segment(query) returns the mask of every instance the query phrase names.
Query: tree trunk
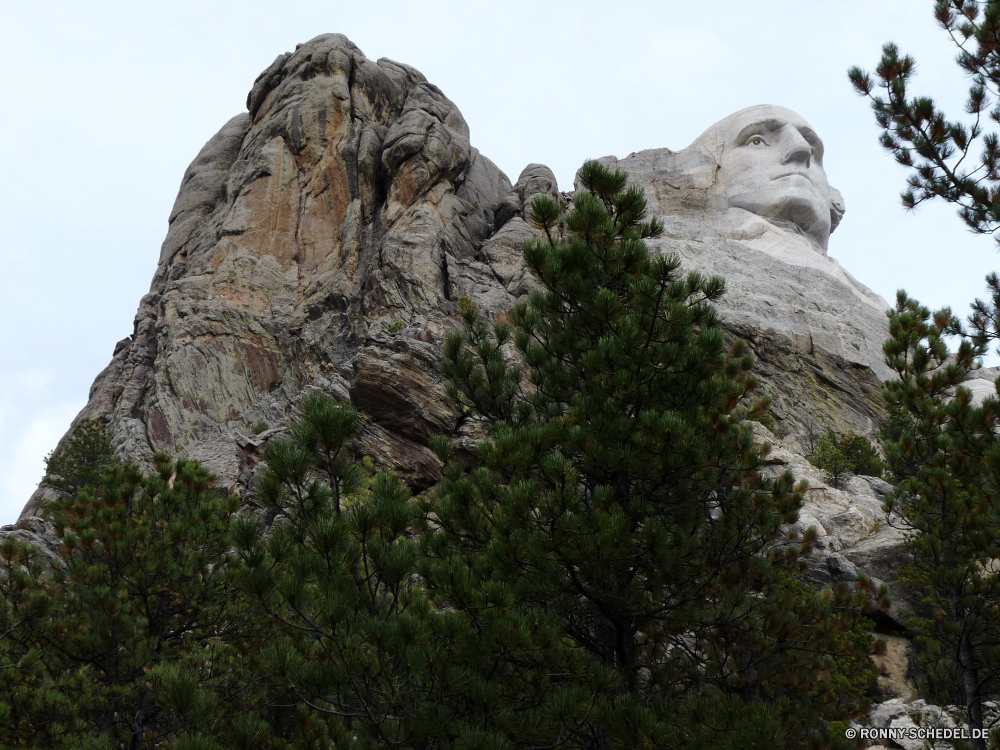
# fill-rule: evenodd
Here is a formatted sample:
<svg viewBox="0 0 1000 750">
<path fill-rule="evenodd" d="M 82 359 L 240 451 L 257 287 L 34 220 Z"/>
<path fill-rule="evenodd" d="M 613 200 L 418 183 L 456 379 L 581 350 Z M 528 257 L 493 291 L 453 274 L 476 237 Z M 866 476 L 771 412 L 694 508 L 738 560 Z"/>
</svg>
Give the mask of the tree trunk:
<svg viewBox="0 0 1000 750">
<path fill-rule="evenodd" d="M 962 672 L 966 709 L 968 717 L 970 730 L 983 730 L 983 715 L 982 698 L 979 689 L 978 671 L 975 664 L 975 660 L 969 634 L 964 631 L 959 646 L 959 660 Z M 983 738 L 971 739 L 972 750 L 987 750 L 987 743 Z"/>
</svg>

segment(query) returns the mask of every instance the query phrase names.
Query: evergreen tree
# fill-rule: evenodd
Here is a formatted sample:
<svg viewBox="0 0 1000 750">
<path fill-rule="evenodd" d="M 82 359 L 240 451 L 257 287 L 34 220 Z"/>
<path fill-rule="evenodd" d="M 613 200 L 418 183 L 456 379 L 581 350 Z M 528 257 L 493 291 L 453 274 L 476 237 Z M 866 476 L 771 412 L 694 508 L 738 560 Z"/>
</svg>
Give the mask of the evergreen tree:
<svg viewBox="0 0 1000 750">
<path fill-rule="evenodd" d="M 384 472 L 372 478 L 354 462 L 349 445 L 359 429 L 359 416 L 351 407 L 341 407 L 322 394 L 312 393 L 302 401 L 302 414 L 289 439 L 270 441 L 266 451 L 267 469 L 256 486 L 255 501 L 279 514 L 269 531 L 251 517 L 238 521 L 234 529 L 235 547 L 241 561 L 243 585 L 276 625 L 263 655 L 269 671 L 286 692 L 286 704 L 294 706 L 295 730 L 278 736 L 292 747 L 418 747 L 421 738 L 448 731 L 447 717 L 428 718 L 421 712 L 422 690 L 431 685 L 435 655 L 442 666 L 448 662 L 435 652 L 433 635 L 425 631 L 426 602 L 414 584 L 416 545 L 406 534 L 410 525 L 409 493 L 399 481 Z"/>
<path fill-rule="evenodd" d="M 83 490 L 96 488 L 102 478 L 105 469 L 114 463 L 114 455 L 112 446 L 103 426 L 95 420 L 83 419 L 74 426 L 70 438 L 64 446 L 52 452 L 45 459 L 46 473 L 40 485 L 53 488 L 64 497 L 74 497 Z"/>
<path fill-rule="evenodd" d="M 818 440 L 816 451 L 810 458 L 811 463 L 820 468 L 825 470 L 827 480 L 835 487 L 841 487 L 845 475 L 852 473 L 849 459 L 840 445 L 835 433 L 829 432 Z"/>
<path fill-rule="evenodd" d="M 853 432 L 849 432 L 840 438 L 839 442 L 850 463 L 851 470 L 855 475 L 869 476 L 881 478 L 885 470 L 885 466 L 876 446 L 864 436 Z"/>
<path fill-rule="evenodd" d="M 529 648 L 516 643 L 516 631 L 505 627 L 516 614 L 507 611 L 491 625 L 472 624 L 448 607 L 434 607 L 416 576 L 420 551 L 411 533 L 412 513 L 409 494 L 397 479 L 383 473 L 373 477 L 355 463 L 348 448 L 359 427 L 358 413 L 316 392 L 305 398 L 289 439 L 270 442 L 266 452 L 267 469 L 257 486 L 256 501 L 279 514 L 269 530 L 249 517 L 234 524 L 235 546 L 243 567 L 242 583 L 275 624 L 262 657 L 276 684 L 284 686 L 287 704 L 294 707 L 294 730 L 271 738 L 277 747 L 471 748 L 539 745 L 548 728 L 561 722 L 559 695 L 550 693 L 552 655 L 566 651 L 559 634 L 536 626 Z M 594 701 L 576 686 L 572 699 Z"/>
<path fill-rule="evenodd" d="M 829 432 L 818 440 L 816 450 L 809 460 L 817 467 L 826 470 L 828 479 L 834 487 L 840 487 L 847 474 L 882 477 L 885 470 L 885 466 L 875 446 L 865 437 L 853 432 L 840 436 L 833 432 Z"/>
<path fill-rule="evenodd" d="M 852 67 L 847 74 L 857 92 L 870 99 L 877 123 L 882 132 L 880 143 L 902 165 L 912 170 L 907 180 L 907 188 L 901 195 L 903 204 L 908 210 L 929 199 L 940 198 L 958 205 L 960 218 L 976 233 L 994 233 L 1000 226 L 1000 139 L 996 132 L 985 133 L 983 126 L 985 117 L 1000 123 L 1000 104 L 991 108 L 992 101 L 1000 100 L 1000 0 L 934 0 L 934 15 L 941 27 L 958 47 L 957 63 L 972 79 L 965 109 L 970 118 L 969 122 L 949 121 L 931 97 L 909 97 L 908 85 L 916 69 L 916 61 L 891 42 L 884 45 L 882 57 L 875 70 L 875 77 L 858 67 Z M 972 154 L 976 142 L 983 144 L 978 159 Z"/>
<path fill-rule="evenodd" d="M 0 549 L 0 592 L 3 596 L 0 669 L 6 674 L 0 690 L 0 745 L 12 747 L 81 748 L 198 747 L 213 735 L 238 742 L 253 719 L 255 682 L 250 613 L 231 574 L 226 534 L 238 500 L 211 490 L 212 476 L 194 461 L 172 461 L 158 453 L 155 472 L 146 476 L 134 465 L 110 467 L 93 490 L 56 502 L 49 510 L 62 544 L 57 562 L 49 563 L 29 545 L 7 538 Z"/>
<path fill-rule="evenodd" d="M 75 702 L 59 688 L 42 667 L 37 649 L 33 649 L 29 634 L 37 628 L 44 627 L 52 609 L 52 602 L 45 587 L 39 585 L 39 581 L 50 572 L 50 568 L 40 551 L 31 545 L 8 536 L 0 544 L 0 747 L 61 747 L 60 739 L 66 731 L 87 729 L 75 717 Z"/>
<path fill-rule="evenodd" d="M 534 200 L 531 219 L 547 239 L 524 246 L 524 260 L 542 287 L 491 326 L 467 300 L 459 306 L 466 328 L 447 337 L 444 366 L 464 419 L 480 419 L 492 437 L 479 443 L 474 468 L 451 460 L 439 490 L 424 499 L 424 578 L 441 607 L 461 613 L 483 633 L 483 649 L 503 646 L 493 627 L 500 622 L 517 650 L 532 641 L 532 629 L 562 634 L 563 650 L 550 654 L 562 715 L 543 742 L 579 747 L 776 747 L 822 741 L 822 720 L 860 710 L 871 669 L 866 633 L 851 629 L 859 600 L 845 589 L 817 594 L 795 576 L 815 536 L 812 531 L 796 544 L 779 544 L 780 527 L 796 519 L 802 492 L 789 473 L 771 481 L 761 474 L 765 450 L 755 449 L 747 421 L 766 412 L 767 400 L 754 400 L 753 359 L 742 340 L 727 348 L 713 302 L 725 292 L 722 278 L 680 274 L 678 259 L 650 255 L 644 241 L 663 231 L 658 220 L 646 221 L 643 191 L 626 187 L 626 175 L 589 161 L 580 172 L 582 185 L 567 216 L 547 197 Z"/>
<path fill-rule="evenodd" d="M 912 434 L 915 424 L 912 414 L 900 404 L 889 405 L 888 412 L 888 420 L 878 429 L 877 438 L 879 444 L 884 446 L 888 443 L 899 443 L 903 434 L 908 431 Z M 904 457 L 900 454 L 894 463 L 884 462 L 886 479 L 893 482 L 898 482 L 907 476 L 913 476 L 917 470 L 916 462 L 911 459 L 902 464 Z"/>
<path fill-rule="evenodd" d="M 945 703 L 957 695 L 973 728 L 982 728 L 982 701 L 998 689 L 998 619 L 997 538 L 997 401 L 992 397 L 973 407 L 969 391 L 962 386 L 1000 332 L 1000 278 L 994 273 L 986 277 L 992 300 L 973 302 L 969 336 L 947 307 L 933 314 L 900 291 L 891 321 L 891 338 L 886 345 L 886 360 L 901 377 L 882 388 L 893 417 L 883 435 L 887 463 L 897 486 L 886 507 L 899 511 L 913 533 L 908 541 L 914 560 L 903 577 L 923 594 L 911 626 L 918 633 L 926 666 L 923 689 Z M 995 0 L 936 0 L 934 16 L 959 48 L 957 63 L 972 79 L 966 106 L 971 122 L 950 121 L 930 97 L 906 98 L 916 62 L 889 42 L 873 77 L 855 66 L 848 75 L 859 94 L 870 97 L 883 144 L 899 163 L 912 169 L 902 200 L 907 209 L 937 197 L 958 205 L 960 218 L 976 233 L 995 233 L 1000 226 L 1000 136 L 983 130 L 984 117 L 1000 123 L 1000 105 L 991 107 L 990 97 L 1000 100 L 1000 3 Z M 963 336 L 957 352 L 949 354 L 944 336 Z M 972 154 L 977 140 L 983 146 L 977 160 Z M 985 748 L 985 741 L 974 740 L 974 748 Z"/>
<path fill-rule="evenodd" d="M 970 728 L 983 728 L 983 700 L 1000 689 L 1000 580 L 996 567 L 1000 554 L 1000 402 L 993 395 L 976 407 L 964 383 L 988 349 L 989 333 L 981 329 L 969 337 L 947 307 L 933 314 L 901 291 L 890 319 L 891 338 L 885 345 L 886 360 L 901 379 L 885 383 L 882 390 L 887 403 L 908 413 L 909 419 L 900 419 L 898 438 L 884 443 L 888 464 L 899 482 L 886 499 L 887 511 L 899 511 L 911 533 L 906 544 L 912 552 L 912 563 L 902 571 L 902 579 L 922 595 L 909 624 L 920 640 L 925 667 L 924 689 L 933 697 L 948 702 L 957 693 L 967 713 Z M 957 351 L 950 354 L 945 341 L 947 335 L 963 336 Z M 994 307 L 980 303 L 980 309 L 996 316 Z M 986 748 L 986 742 L 973 739 L 973 748 Z"/>
</svg>

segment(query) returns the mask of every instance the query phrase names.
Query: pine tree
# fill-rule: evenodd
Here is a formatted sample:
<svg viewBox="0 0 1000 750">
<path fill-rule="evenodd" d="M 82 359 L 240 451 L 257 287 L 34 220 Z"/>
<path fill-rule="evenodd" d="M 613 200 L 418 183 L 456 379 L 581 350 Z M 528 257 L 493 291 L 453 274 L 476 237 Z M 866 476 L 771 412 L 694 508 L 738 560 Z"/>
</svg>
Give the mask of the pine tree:
<svg viewBox="0 0 1000 750">
<path fill-rule="evenodd" d="M 1000 104 L 991 108 L 991 103 L 1000 99 L 1000 0 L 934 0 L 934 17 L 959 49 L 957 63 L 972 79 L 965 109 L 970 118 L 969 122 L 949 121 L 931 97 L 909 97 L 908 86 L 916 68 L 916 61 L 891 42 L 884 45 L 882 57 L 875 70 L 876 79 L 855 65 L 847 73 L 858 94 L 869 97 L 881 134 L 880 143 L 902 165 L 912 170 L 901 198 L 904 206 L 910 210 L 926 200 L 939 198 L 958 205 L 960 218 L 976 233 L 994 233 L 1000 226 L 1000 137 L 994 132 L 985 133 L 983 127 L 985 117 L 1000 123 Z M 978 159 L 972 154 L 976 142 L 983 144 Z"/>
<path fill-rule="evenodd" d="M 907 543 L 913 562 L 902 571 L 902 580 L 922 594 L 909 625 L 919 638 L 925 665 L 924 689 L 933 697 L 948 702 L 957 693 L 973 729 L 983 728 L 983 700 L 1000 689 L 1000 580 L 996 567 L 1000 552 L 1000 402 L 993 395 L 974 407 L 971 394 L 963 385 L 997 333 L 986 330 L 976 311 L 996 319 L 996 307 L 976 301 L 973 318 L 974 330 L 970 337 L 947 307 L 933 314 L 900 290 L 890 321 L 891 339 L 885 344 L 886 361 L 900 376 L 882 387 L 887 403 L 906 412 L 910 419 L 899 419 L 898 438 L 884 443 L 889 467 L 898 479 L 894 491 L 886 496 L 886 509 L 900 513 L 910 534 Z M 944 337 L 951 335 L 963 337 L 957 351 L 950 354 Z M 973 748 L 986 748 L 984 740 L 973 740 Z"/>
<path fill-rule="evenodd" d="M 560 634 L 564 649 L 550 654 L 561 711 L 543 742 L 561 741 L 575 747 L 774 747 L 820 741 L 822 720 L 860 709 L 870 669 L 866 634 L 851 630 L 859 600 L 844 589 L 817 595 L 795 576 L 814 532 L 795 544 L 778 544 L 781 525 L 795 520 L 803 496 L 790 473 L 770 481 L 760 473 L 766 449 L 755 449 L 747 421 L 766 412 L 767 401 L 754 398 L 753 359 L 742 340 L 728 348 L 713 303 L 725 292 L 722 278 L 680 274 L 677 259 L 650 255 L 644 241 L 663 231 L 658 220 L 646 221 L 642 190 L 626 187 L 626 175 L 589 161 L 580 172 L 582 186 L 568 215 L 547 197 L 534 200 L 531 219 L 547 239 L 524 246 L 525 262 L 543 288 L 491 325 L 467 300 L 460 305 L 465 330 L 449 335 L 443 352 L 453 397 L 463 406 L 462 421 L 479 420 L 492 436 L 478 444 L 474 466 L 450 460 L 439 491 L 424 499 L 426 563 L 421 572 L 438 604 L 461 614 L 483 632 L 483 650 L 505 646 L 494 626 L 500 622 L 516 653 L 532 643 L 532 629 Z M 447 457 L 444 440 L 435 445 Z"/>
<path fill-rule="evenodd" d="M 833 432 L 829 432 L 818 440 L 816 450 L 810 458 L 811 463 L 826 471 L 828 479 L 834 487 L 840 487 L 848 474 L 882 477 L 885 470 L 885 466 L 877 450 L 868 439 L 853 432 L 840 436 Z"/>
<path fill-rule="evenodd" d="M 0 747 L 60 747 L 65 731 L 86 730 L 86 726 L 74 718 L 75 703 L 45 671 L 38 651 L 30 635 L 36 628 L 44 627 L 52 609 L 52 601 L 46 588 L 38 584 L 51 570 L 41 552 L 31 545 L 8 536 L 0 544 Z"/>
<path fill-rule="evenodd" d="M 899 404 L 889 406 L 887 419 L 879 429 L 876 436 L 879 445 L 884 446 L 888 443 L 899 443 L 903 434 L 908 431 L 912 434 L 915 424 L 914 418 L 910 412 Z M 907 476 L 913 476 L 917 471 L 917 463 L 911 459 L 904 464 L 900 462 L 903 457 L 899 454 L 895 463 L 884 462 L 886 480 L 897 483 Z"/>
<path fill-rule="evenodd" d="M 239 520 L 234 528 L 235 548 L 241 562 L 243 585 L 275 625 L 262 656 L 273 678 L 283 688 L 294 719 L 294 730 L 275 736 L 292 747 L 419 747 L 419 739 L 445 729 L 421 711 L 422 691 L 431 684 L 436 640 L 422 625 L 428 610 L 413 580 L 417 545 L 406 535 L 410 526 L 409 492 L 397 479 L 383 472 L 374 477 L 355 462 L 349 446 L 360 426 L 358 413 L 315 391 L 301 402 L 302 416 L 287 439 L 270 441 L 266 450 L 267 469 L 256 486 L 255 501 L 279 515 L 268 530 L 252 517 Z"/>
<path fill-rule="evenodd" d="M 114 455 L 112 445 L 103 426 L 95 420 L 83 419 L 74 426 L 70 438 L 64 446 L 52 452 L 45 459 L 46 473 L 40 485 L 53 488 L 64 497 L 74 497 L 82 491 L 95 488 L 101 480 L 105 469 L 114 463 Z"/>
<path fill-rule="evenodd" d="M 314 392 L 301 403 L 301 417 L 292 427 L 289 439 L 269 442 L 265 455 L 267 467 L 255 490 L 255 502 L 278 514 L 269 528 L 248 517 L 234 524 L 235 548 L 240 560 L 242 584 L 272 621 L 272 632 L 262 656 L 273 681 L 268 702 L 278 704 L 282 685 L 294 725 L 269 737 L 276 747 L 311 747 L 323 742 L 333 747 L 407 747 L 411 748 L 536 746 L 550 726 L 561 723 L 566 694 L 551 691 L 553 660 L 570 653 L 560 666 L 579 672 L 579 659 L 545 623 L 533 622 L 529 648 L 518 643 L 517 634 L 531 617 L 506 610 L 487 625 L 470 622 L 448 607 L 433 606 L 419 580 L 420 548 L 413 536 L 413 513 L 409 494 L 397 479 L 383 472 L 372 477 L 370 464 L 357 464 L 349 447 L 361 424 L 357 412 Z M 571 700 L 594 702 L 575 684 Z M 508 627 L 519 616 L 518 628 Z"/>
<path fill-rule="evenodd" d="M 993 397 L 974 407 L 968 390 L 962 386 L 1000 332 L 1000 278 L 994 273 L 986 277 L 992 300 L 973 302 L 969 336 L 948 308 L 933 313 L 899 291 L 885 356 L 901 380 L 884 384 L 883 395 L 895 413 L 883 436 L 888 466 L 896 483 L 896 492 L 887 499 L 887 508 L 899 511 L 913 533 L 908 541 L 914 562 L 902 577 L 923 594 L 911 624 L 923 646 L 925 692 L 945 702 L 958 695 L 973 728 L 982 728 L 984 696 L 998 690 L 998 585 L 995 573 L 997 513 L 997 402 Z M 883 145 L 899 163 L 912 169 L 902 200 L 907 209 L 937 197 L 956 204 L 967 227 L 979 233 L 995 233 L 1000 226 L 1000 136 L 982 129 L 984 116 L 1000 123 L 1000 105 L 991 107 L 990 97 L 1000 100 L 1000 3 L 995 0 L 936 0 L 934 16 L 959 48 L 958 64 L 972 78 L 966 109 L 972 122 L 950 121 L 930 97 L 906 98 L 916 62 L 889 42 L 875 71 L 878 80 L 855 66 L 848 75 L 858 93 L 870 98 Z M 950 355 L 944 338 L 950 334 L 963 337 L 958 351 Z M 971 155 L 977 141 L 983 145 L 977 160 Z M 973 740 L 973 748 L 985 748 L 985 741 Z"/>
<path fill-rule="evenodd" d="M 829 432 L 819 439 L 815 453 L 810 458 L 811 462 L 817 467 L 825 470 L 827 480 L 835 487 L 841 487 L 846 474 L 851 473 L 850 461 L 839 444 L 835 434 Z"/>
<path fill-rule="evenodd" d="M 154 472 L 146 476 L 134 465 L 110 467 L 92 489 L 56 502 L 48 509 L 62 543 L 58 561 L 49 563 L 31 546 L 7 538 L 0 549 L 0 593 L 3 597 L 2 670 L 8 677 L 0 688 L 0 744 L 13 747 L 124 748 L 168 744 L 178 747 L 195 747 L 216 735 L 236 742 L 253 720 L 255 684 L 251 613 L 231 572 L 227 530 L 238 500 L 211 489 L 213 477 L 194 461 L 172 461 L 158 453 Z"/>
</svg>

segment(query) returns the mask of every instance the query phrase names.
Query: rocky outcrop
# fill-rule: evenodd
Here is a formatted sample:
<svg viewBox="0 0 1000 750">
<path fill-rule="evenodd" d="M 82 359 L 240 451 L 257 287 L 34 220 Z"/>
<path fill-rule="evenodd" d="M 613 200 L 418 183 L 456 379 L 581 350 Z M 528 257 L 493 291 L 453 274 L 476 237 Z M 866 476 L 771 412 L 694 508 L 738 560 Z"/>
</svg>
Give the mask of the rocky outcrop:
<svg viewBox="0 0 1000 750">
<path fill-rule="evenodd" d="M 314 386 L 342 400 L 352 399 L 367 417 L 360 447 L 419 487 L 433 480 L 438 461 L 426 446 L 429 434 L 450 429 L 452 419 L 437 371 L 439 342 L 453 319 L 455 301 L 467 295 L 498 312 L 526 288 L 519 247 L 534 233 L 519 217 L 525 196 L 556 189 L 553 176 L 545 167 L 528 172 L 517 189 L 493 163 L 470 145 L 468 126 L 456 106 L 414 68 L 387 60 L 370 61 L 343 35 L 323 35 L 280 57 L 257 79 L 247 98 L 248 112 L 233 118 L 207 143 L 184 174 L 149 293 L 141 300 L 131 336 L 118 343 L 109 366 L 97 378 L 81 416 L 107 423 L 118 455 L 148 463 L 158 449 L 199 459 L 217 473 L 221 486 L 242 494 L 256 459 L 251 427 L 262 422 L 274 428 L 284 424 L 303 390 Z M 38 491 L 23 513 L 30 514 L 45 497 Z"/>
<path fill-rule="evenodd" d="M 800 115 L 778 106 L 760 105 L 741 110 L 711 126 L 684 150 L 650 149 L 620 159 L 609 155 L 599 160 L 607 166 L 627 172 L 629 183 L 644 189 L 650 213 L 664 220 L 664 236 L 650 243 L 654 249 L 679 256 L 685 270 L 724 276 L 728 292 L 719 305 L 730 331 L 748 341 L 758 357 L 760 378 L 774 401 L 774 415 L 785 432 L 805 435 L 811 426 L 869 434 L 883 416 L 878 381 L 895 376 L 883 362 L 882 347 L 888 335 L 887 302 L 848 273 L 827 253 L 830 237 L 846 213 L 843 196 L 826 181 L 822 140 Z"/>
<path fill-rule="evenodd" d="M 535 286 L 522 261 L 522 245 L 538 235 L 526 219 L 531 200 L 542 194 L 567 203 L 550 168 L 529 163 L 514 183 L 471 144 L 469 128 L 455 104 L 415 69 L 389 60 L 370 61 L 343 35 L 323 35 L 278 58 L 256 80 L 247 98 L 247 112 L 232 118 L 204 147 L 184 174 L 149 293 L 140 300 L 131 335 L 119 342 L 80 416 L 107 424 L 117 456 L 149 465 L 156 450 L 198 459 L 217 474 L 220 487 L 247 498 L 268 439 L 284 432 L 302 395 L 315 388 L 360 409 L 364 425 L 355 447 L 421 490 L 436 480 L 441 464 L 428 446 L 431 435 L 452 432 L 456 424 L 439 369 L 441 342 L 456 320 L 458 300 L 469 297 L 490 315 L 499 315 Z M 679 255 L 685 270 L 724 275 L 729 290 L 721 305 L 728 337 L 746 339 L 757 358 L 757 374 L 771 398 L 777 433 L 755 424 L 757 442 L 772 443 L 768 472 L 790 471 L 809 482 L 804 510 L 789 535 L 814 526 L 820 536 L 807 573 L 818 586 L 857 582 L 861 571 L 891 585 L 894 604 L 888 613 L 871 612 L 884 632 L 902 632 L 902 612 L 911 596 L 895 577 L 907 560 L 902 534 L 880 508 L 888 485 L 874 478 L 855 477 L 836 489 L 804 458 L 807 434 L 833 429 L 871 434 L 883 416 L 879 380 L 890 375 L 881 358 L 886 303 L 827 256 L 827 239 L 844 214 L 843 198 L 825 182 L 817 138 L 803 145 L 804 120 L 779 108 L 759 106 L 726 118 L 682 152 L 659 149 L 603 162 L 626 170 L 665 224 L 664 236 L 650 244 L 654 251 Z M 49 499 L 41 488 L 30 499 L 18 524 L 0 531 L 54 550 L 50 527 L 34 515 Z M 744 136 L 762 111 L 768 116 L 759 142 Z M 885 665 L 889 681 L 904 686 L 906 670 L 897 663 Z M 799 169 L 785 188 L 786 172 L 768 177 L 774 166 Z M 975 386 L 979 398 L 993 387 L 983 379 Z M 890 651 L 906 654 L 902 639 Z"/>
<path fill-rule="evenodd" d="M 922 699 L 908 700 L 901 698 L 894 698 L 873 707 L 864 724 L 852 723 L 851 728 L 856 732 L 853 736 L 858 738 L 869 750 L 880 750 L 884 747 L 897 747 L 906 750 L 942 750 L 956 746 L 955 739 L 963 739 L 967 741 L 973 737 L 963 710 L 955 706 L 939 707 Z M 984 727 L 992 727 L 1000 718 L 1000 705 L 995 701 L 983 701 Z"/>
<path fill-rule="evenodd" d="M 454 417 L 438 370 L 442 337 L 455 324 L 458 299 L 468 297 L 495 316 L 534 285 L 521 260 L 522 244 L 538 235 L 525 220 L 529 204 L 539 194 L 567 202 L 550 168 L 530 163 L 514 183 L 471 144 L 468 126 L 456 106 L 414 68 L 388 60 L 370 61 L 343 35 L 323 35 L 278 58 L 255 82 L 247 98 L 247 112 L 231 119 L 204 147 L 184 174 L 150 290 L 140 302 L 131 335 L 117 344 L 109 366 L 96 379 L 81 417 L 105 422 L 118 456 L 149 464 L 156 450 L 199 459 L 217 474 L 219 486 L 245 497 L 268 437 L 282 433 L 303 393 L 315 388 L 357 406 L 365 419 L 357 449 L 398 473 L 418 490 L 435 481 L 440 465 L 427 443 L 434 434 L 453 431 Z M 666 233 L 652 248 L 679 255 L 686 269 L 723 274 L 731 291 L 722 305 L 730 337 L 743 336 L 754 350 L 783 440 L 764 432 L 758 438 L 777 443 L 771 459 L 775 472 L 788 468 L 811 483 L 800 526 L 816 525 L 821 534 L 814 574 L 818 582 L 851 579 L 868 546 L 888 549 L 899 541 L 880 525 L 882 484 L 856 478 L 843 490 L 831 488 L 802 456 L 802 436 L 813 426 L 870 432 L 880 417 L 878 369 L 872 363 L 870 318 L 850 313 L 860 294 L 877 310 L 878 300 L 830 269 L 824 243 L 843 200 L 820 179 L 819 220 L 800 207 L 793 216 L 811 231 L 807 245 L 789 245 L 786 235 L 736 235 L 705 206 L 696 211 L 661 184 L 663 161 L 639 156 L 618 161 L 648 192 L 651 210 L 665 217 Z M 695 198 L 719 187 L 698 188 L 704 157 L 685 165 Z M 40 489 L 21 514 L 27 520 L 47 499 Z M 730 168 L 730 189 L 745 173 Z"/>
<path fill-rule="evenodd" d="M 817 538 L 812 556 L 808 560 L 807 577 L 817 586 L 855 585 L 861 571 L 872 578 L 876 586 L 886 582 L 891 589 L 891 607 L 885 612 L 872 610 L 869 614 L 883 632 L 906 633 L 906 614 L 911 602 L 917 597 L 899 581 L 900 568 L 909 563 L 909 554 L 905 547 L 906 527 L 898 513 L 886 514 L 882 506 L 890 485 L 878 477 L 848 476 L 836 488 L 827 481 L 826 473 L 814 466 L 803 456 L 796 437 L 790 436 L 780 439 L 759 423 L 751 423 L 756 444 L 772 446 L 766 458 L 765 474 L 775 478 L 787 471 L 808 484 L 797 523 L 783 529 L 786 536 L 800 536 L 810 527 L 816 528 Z"/>
<path fill-rule="evenodd" d="M 17 523 L 0 527 L 0 541 L 13 540 L 30 544 L 41 553 L 43 559 L 50 565 L 54 567 L 59 567 L 63 565 L 63 561 L 59 554 L 59 550 L 62 546 L 62 540 L 56 533 L 52 523 L 39 517 L 28 517 L 19 519 Z"/>
</svg>

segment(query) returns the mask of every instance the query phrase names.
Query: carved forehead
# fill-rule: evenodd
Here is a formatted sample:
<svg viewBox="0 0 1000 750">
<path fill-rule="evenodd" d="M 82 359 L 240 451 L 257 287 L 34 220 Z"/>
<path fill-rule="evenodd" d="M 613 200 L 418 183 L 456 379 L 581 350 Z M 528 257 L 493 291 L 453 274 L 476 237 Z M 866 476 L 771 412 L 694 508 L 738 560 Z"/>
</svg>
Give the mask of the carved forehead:
<svg viewBox="0 0 1000 750">
<path fill-rule="evenodd" d="M 757 105 L 739 111 L 714 124 L 695 140 L 696 144 L 719 156 L 725 148 L 734 146 L 756 132 L 779 129 L 785 125 L 794 126 L 810 143 L 822 150 L 822 141 L 811 126 L 798 114 L 788 109 L 773 105 Z"/>
</svg>

